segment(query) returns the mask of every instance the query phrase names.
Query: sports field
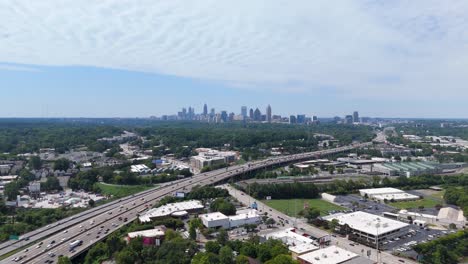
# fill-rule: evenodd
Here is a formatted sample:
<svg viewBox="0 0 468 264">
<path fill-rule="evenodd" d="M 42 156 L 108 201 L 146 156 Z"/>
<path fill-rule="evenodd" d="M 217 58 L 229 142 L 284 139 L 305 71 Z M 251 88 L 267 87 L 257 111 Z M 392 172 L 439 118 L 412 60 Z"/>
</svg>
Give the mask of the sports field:
<svg viewBox="0 0 468 264">
<path fill-rule="evenodd" d="M 405 201 L 399 202 L 389 203 L 389 205 L 400 209 L 408 209 L 417 208 L 420 206 L 424 206 L 424 208 L 433 208 L 438 204 L 439 204 L 443 205 L 443 201 L 440 200 L 434 197 L 424 197 L 426 198 L 414 201 Z"/>
<path fill-rule="evenodd" d="M 307 205 L 311 208 L 315 208 L 319 209 L 322 215 L 327 215 L 328 211 L 335 210 L 346 210 L 346 208 L 333 204 L 324 200 L 318 199 L 289 199 L 283 200 L 263 200 L 264 203 L 269 206 L 290 216 L 296 216 L 300 211 L 304 209 L 305 205 Z"/>
</svg>

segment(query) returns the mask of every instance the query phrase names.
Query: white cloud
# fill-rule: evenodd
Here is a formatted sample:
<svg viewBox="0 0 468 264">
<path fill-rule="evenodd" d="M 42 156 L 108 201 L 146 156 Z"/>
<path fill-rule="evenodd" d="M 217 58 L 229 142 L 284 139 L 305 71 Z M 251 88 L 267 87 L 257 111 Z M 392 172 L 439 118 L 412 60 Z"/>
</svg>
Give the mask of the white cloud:
<svg viewBox="0 0 468 264">
<path fill-rule="evenodd" d="M 351 1 L 311 0 L 284 1 L 280 0 L 239 0 L 235 1 L 201 0 L 140 1 L 130 0 L 77 0 L 51 1 L 2 0 L 0 4 L 0 62 L 46 65 L 80 65 L 116 68 L 160 73 L 222 82 L 249 89 L 255 88 L 310 93 L 329 87 L 345 96 L 364 97 L 392 96 L 454 98 L 468 95 L 468 91 L 465 87 L 468 80 L 468 2 L 461 0 L 417 0 L 411 1 L 355 0 Z"/>
<path fill-rule="evenodd" d="M 27 67 L 18 65 L 4 64 L 0 63 L 0 71 L 20 71 L 35 72 L 39 72 L 41 71 L 36 68 L 32 67 Z"/>
</svg>

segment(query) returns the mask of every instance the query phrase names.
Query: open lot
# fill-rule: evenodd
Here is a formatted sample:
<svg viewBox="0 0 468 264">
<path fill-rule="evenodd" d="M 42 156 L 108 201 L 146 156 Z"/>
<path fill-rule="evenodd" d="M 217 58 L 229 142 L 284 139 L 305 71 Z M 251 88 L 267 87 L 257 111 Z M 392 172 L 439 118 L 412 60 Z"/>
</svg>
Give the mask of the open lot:
<svg viewBox="0 0 468 264">
<path fill-rule="evenodd" d="M 267 205 L 290 216 L 296 216 L 303 209 L 306 204 L 311 208 L 315 208 L 319 209 L 322 215 L 328 215 L 328 212 L 334 210 L 340 211 L 341 210 L 346 210 L 346 208 L 342 207 L 320 199 L 287 199 L 285 200 L 266 200 L 262 201 Z"/>
<path fill-rule="evenodd" d="M 111 195 L 117 198 L 122 197 L 123 197 L 144 191 L 153 187 L 141 185 L 137 185 L 133 186 L 129 185 L 113 185 L 100 183 L 96 183 L 102 191 L 103 196 L 104 195 Z"/>
<path fill-rule="evenodd" d="M 389 205 L 400 209 L 415 209 L 421 206 L 424 206 L 424 208 L 432 208 L 439 204 L 443 205 L 443 201 L 440 200 L 434 197 L 424 197 L 423 199 L 412 201 L 405 201 L 399 202 L 389 203 Z"/>
</svg>

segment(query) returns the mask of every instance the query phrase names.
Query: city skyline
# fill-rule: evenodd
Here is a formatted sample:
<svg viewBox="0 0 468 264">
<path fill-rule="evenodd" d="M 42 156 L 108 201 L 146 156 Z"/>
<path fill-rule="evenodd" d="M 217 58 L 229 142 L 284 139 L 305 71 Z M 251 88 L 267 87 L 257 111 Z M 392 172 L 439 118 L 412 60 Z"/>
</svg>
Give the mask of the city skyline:
<svg viewBox="0 0 468 264">
<path fill-rule="evenodd" d="M 462 18 L 467 16 L 468 3 L 454 0 L 447 4 L 436 1 L 387 2 L 383 1 L 350 1 L 338 4 L 328 1 L 298 1 L 290 5 L 283 5 L 279 2 L 268 3 L 267 11 L 263 2 L 237 1 L 232 3 L 206 0 L 188 3 L 174 0 L 166 3 L 149 1 L 144 4 L 118 1 L 59 4 L 55 1 L 36 1 L 25 4 L 19 1 L 6 1 L 0 4 L 2 30 L 0 36 L 0 86 L 3 101 L 0 105 L 0 117 L 142 117 L 176 111 L 179 105 L 210 101 L 215 108 L 237 109 L 237 105 L 274 105 L 277 111 L 285 114 L 314 112 L 319 116 L 335 116 L 358 109 L 375 117 L 467 118 L 466 67 L 468 63 L 466 42 L 468 23 Z"/>
</svg>

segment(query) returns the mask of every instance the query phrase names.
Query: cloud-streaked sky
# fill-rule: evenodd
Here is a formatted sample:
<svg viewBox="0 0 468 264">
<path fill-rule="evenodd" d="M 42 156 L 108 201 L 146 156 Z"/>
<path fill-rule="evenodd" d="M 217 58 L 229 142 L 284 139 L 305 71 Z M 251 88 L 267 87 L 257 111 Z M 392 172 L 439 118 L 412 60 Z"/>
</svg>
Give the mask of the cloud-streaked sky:
<svg viewBox="0 0 468 264">
<path fill-rule="evenodd" d="M 52 1 L 0 0 L 0 90 L 4 99 L 0 105 L 0 116 L 145 116 L 172 113 L 183 106 L 194 105 L 199 112 L 205 102 L 219 110 L 239 111 L 241 105 L 264 109 L 269 102 L 275 112 L 283 114 L 303 113 L 324 116 L 343 115 L 357 109 L 362 115 L 396 117 L 468 117 L 468 0 L 392 0 L 313 0 L 255 0 L 222 1 L 218 0 L 171 0 L 167 1 L 145 0 L 74 0 Z"/>
</svg>

